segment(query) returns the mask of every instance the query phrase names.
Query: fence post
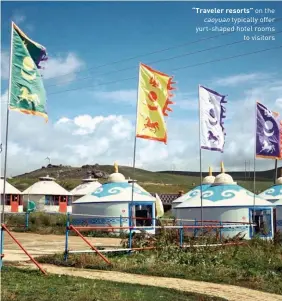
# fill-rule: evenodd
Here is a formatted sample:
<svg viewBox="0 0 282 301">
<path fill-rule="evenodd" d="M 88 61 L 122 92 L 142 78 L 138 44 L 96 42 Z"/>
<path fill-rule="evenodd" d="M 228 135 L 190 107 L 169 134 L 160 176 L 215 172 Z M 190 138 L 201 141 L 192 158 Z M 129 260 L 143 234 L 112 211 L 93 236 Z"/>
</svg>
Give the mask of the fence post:
<svg viewBox="0 0 282 301">
<path fill-rule="evenodd" d="M 182 249 L 183 245 L 183 229 L 184 231 L 182 222 L 180 222 L 180 226 L 183 228 L 180 228 L 180 246 Z"/>
<path fill-rule="evenodd" d="M 0 253 L 1 251 L 0 257 L 1 255 L 0 264 L 0 270 L 2 270 L 3 262 L 4 253 L 3 255 L 4 245 L 4 229 L 1 224 L 1 244 L 0 249 L 1 247 Z"/>
<path fill-rule="evenodd" d="M 68 211 L 67 215 L 66 230 L 65 241 L 65 245 L 64 260 L 67 261 L 68 257 L 68 242 L 69 234 L 70 218 L 70 214 Z"/>
<path fill-rule="evenodd" d="M 220 242 L 222 242 L 222 228 L 220 228 Z M 222 226 L 222 221 L 220 221 L 220 226 Z"/>
<path fill-rule="evenodd" d="M 26 214 L 25 218 L 26 216 L 25 221 L 25 228 L 28 229 L 29 225 L 29 212 L 27 209 Z"/>
</svg>

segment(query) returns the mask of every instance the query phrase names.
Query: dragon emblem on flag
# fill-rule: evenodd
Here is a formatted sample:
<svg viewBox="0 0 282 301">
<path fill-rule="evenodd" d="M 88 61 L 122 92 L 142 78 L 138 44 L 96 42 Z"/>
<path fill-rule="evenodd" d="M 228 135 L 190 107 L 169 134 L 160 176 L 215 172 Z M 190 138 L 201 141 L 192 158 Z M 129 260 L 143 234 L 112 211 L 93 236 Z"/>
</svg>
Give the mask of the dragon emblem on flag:
<svg viewBox="0 0 282 301">
<path fill-rule="evenodd" d="M 257 108 L 256 110 L 257 114 L 256 139 L 256 157 L 276 159 L 281 159 L 281 123 L 279 119 L 279 115 L 277 112 L 273 112 L 263 105 L 257 101 Z"/>
<path fill-rule="evenodd" d="M 225 96 L 221 95 L 218 93 L 202 86 L 200 86 L 199 89 L 200 115 L 200 125 L 201 144 L 201 148 L 213 151 L 218 151 L 223 152 L 224 145 L 225 141 L 225 133 L 223 125 L 223 120 L 225 117 L 225 108 L 222 104 L 226 103 Z"/>
<path fill-rule="evenodd" d="M 175 89 L 171 86 L 174 84 L 171 77 L 165 74 L 155 70 L 141 63 L 139 73 L 139 82 L 138 93 L 137 124 L 136 137 L 164 142 L 166 145 L 167 139 L 167 131 L 166 127 L 165 116 L 168 116 L 168 111 L 170 112 L 173 110 L 168 106 L 174 103 L 170 100 L 173 95 L 170 91 Z"/>
</svg>

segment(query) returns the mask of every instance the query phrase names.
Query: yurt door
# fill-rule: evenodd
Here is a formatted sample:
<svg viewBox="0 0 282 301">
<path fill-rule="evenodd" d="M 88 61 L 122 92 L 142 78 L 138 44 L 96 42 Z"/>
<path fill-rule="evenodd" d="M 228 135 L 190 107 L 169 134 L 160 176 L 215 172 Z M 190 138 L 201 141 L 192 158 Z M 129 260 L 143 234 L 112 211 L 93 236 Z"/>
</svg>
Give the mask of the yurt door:
<svg viewBox="0 0 282 301">
<path fill-rule="evenodd" d="M 65 196 L 61 196 L 59 199 L 59 212 L 67 212 L 67 197 Z"/>
<path fill-rule="evenodd" d="M 11 212 L 18 212 L 19 200 L 18 196 L 16 195 L 12 196 L 11 194 Z"/>
<path fill-rule="evenodd" d="M 251 236 L 258 235 L 262 237 L 271 237 L 272 235 L 272 217 L 273 217 L 271 209 L 259 208 L 257 208 L 254 212 L 252 208 L 251 211 L 251 215 L 253 218 L 253 222 L 255 225 L 253 229 L 253 235 Z"/>
</svg>

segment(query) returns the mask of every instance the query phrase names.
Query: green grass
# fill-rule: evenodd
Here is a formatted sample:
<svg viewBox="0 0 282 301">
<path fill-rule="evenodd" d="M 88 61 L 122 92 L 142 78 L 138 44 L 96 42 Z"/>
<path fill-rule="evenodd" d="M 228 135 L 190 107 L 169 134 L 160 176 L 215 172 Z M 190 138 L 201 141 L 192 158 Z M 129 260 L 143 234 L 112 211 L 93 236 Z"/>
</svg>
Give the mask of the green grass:
<svg viewBox="0 0 282 301">
<path fill-rule="evenodd" d="M 42 256 L 38 260 L 43 263 L 85 268 L 114 270 L 123 272 L 189 279 L 242 286 L 250 288 L 278 294 L 282 294 L 282 245 L 277 243 L 255 240 L 248 242 L 246 246 L 211 247 L 183 249 L 175 248 L 169 242 L 162 241 L 163 247 L 155 251 L 149 251 L 124 255 L 117 254 L 109 256 L 112 266 L 106 265 L 96 254 L 71 254 L 67 262 L 63 261 L 63 255 Z"/>
<path fill-rule="evenodd" d="M 53 300 L 64 301 L 147 301 L 157 300 L 168 301 L 174 300 L 184 301 L 192 301 L 225 300 L 221 298 L 210 297 L 169 289 L 146 286 L 136 285 L 97 280 L 93 280 L 76 277 L 53 275 L 44 276 L 35 271 L 22 270 L 11 267 L 4 267 L 2 273 L 1 281 L 2 285 L 1 289 L 2 301 L 28 301 L 32 300 L 41 301 L 49 301 Z"/>
</svg>

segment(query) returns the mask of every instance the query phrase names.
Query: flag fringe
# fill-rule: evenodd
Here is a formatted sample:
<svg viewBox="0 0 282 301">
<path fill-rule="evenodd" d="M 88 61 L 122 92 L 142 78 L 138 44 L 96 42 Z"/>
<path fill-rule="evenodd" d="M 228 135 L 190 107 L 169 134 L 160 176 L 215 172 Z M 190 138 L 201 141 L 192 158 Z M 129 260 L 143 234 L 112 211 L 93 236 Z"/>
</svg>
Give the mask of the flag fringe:
<svg viewBox="0 0 282 301">
<path fill-rule="evenodd" d="M 10 110 L 11 110 L 23 113 L 29 115 L 40 116 L 44 118 L 46 123 L 48 122 L 48 115 L 45 113 L 40 112 L 31 110 L 16 108 L 15 108 L 11 106 L 10 105 Z"/>
</svg>

